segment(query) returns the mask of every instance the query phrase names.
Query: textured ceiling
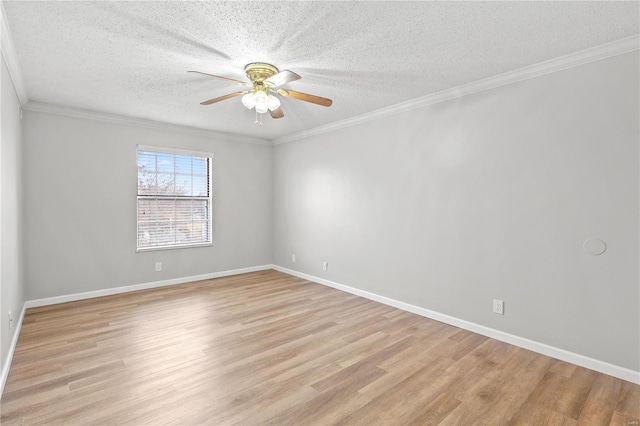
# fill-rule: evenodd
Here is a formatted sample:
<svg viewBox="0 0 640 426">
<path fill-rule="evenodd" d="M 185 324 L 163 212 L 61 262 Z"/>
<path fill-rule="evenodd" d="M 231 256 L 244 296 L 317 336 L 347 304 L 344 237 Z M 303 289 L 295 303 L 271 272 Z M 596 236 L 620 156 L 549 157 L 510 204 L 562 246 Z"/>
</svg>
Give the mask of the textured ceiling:
<svg viewBox="0 0 640 426">
<path fill-rule="evenodd" d="M 48 2 L 4 1 L 4 7 L 30 100 L 269 139 L 285 136 L 373 111 L 378 109 L 637 34 L 639 2 L 221 2 L 184 2 L 54 1 Z M 302 78 L 283 87 L 331 98 L 335 103 L 329 108 L 290 99 L 281 101 L 285 118 L 275 121 L 265 114 L 263 127 L 253 125 L 254 113 L 243 107 L 238 97 L 205 107 L 198 102 L 237 91 L 239 86 L 187 72 L 195 70 L 244 80 L 243 65 L 262 60 L 298 73 Z"/>
</svg>

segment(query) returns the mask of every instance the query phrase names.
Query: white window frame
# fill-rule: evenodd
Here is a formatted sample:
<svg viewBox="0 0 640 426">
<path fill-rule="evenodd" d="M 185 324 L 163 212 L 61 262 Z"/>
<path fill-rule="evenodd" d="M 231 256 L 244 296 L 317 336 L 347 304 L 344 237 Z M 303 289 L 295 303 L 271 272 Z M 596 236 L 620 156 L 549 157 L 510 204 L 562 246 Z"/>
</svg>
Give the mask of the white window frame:
<svg viewBox="0 0 640 426">
<path fill-rule="evenodd" d="M 212 224 L 213 220 L 212 199 L 212 175 L 214 154 L 210 152 L 187 150 L 176 148 L 145 145 L 137 145 L 135 153 L 136 155 L 136 234 L 136 252 L 142 252 L 164 250 L 213 246 Z M 207 200 L 207 204 L 208 218 L 207 223 L 209 240 L 206 242 L 182 244 L 175 244 L 162 246 L 142 247 L 138 247 L 139 223 L 139 201 L 142 199 L 177 199 L 173 196 L 142 196 L 138 194 L 138 151 L 144 151 L 171 154 L 186 155 L 208 158 L 208 197 L 186 197 L 199 200 Z"/>
</svg>

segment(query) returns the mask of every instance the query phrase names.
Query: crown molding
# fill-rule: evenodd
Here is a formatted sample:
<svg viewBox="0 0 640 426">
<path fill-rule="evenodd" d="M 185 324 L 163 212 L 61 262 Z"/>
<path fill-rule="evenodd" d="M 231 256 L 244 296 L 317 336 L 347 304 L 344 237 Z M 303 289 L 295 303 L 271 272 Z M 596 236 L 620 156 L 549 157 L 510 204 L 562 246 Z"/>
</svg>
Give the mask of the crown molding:
<svg viewBox="0 0 640 426">
<path fill-rule="evenodd" d="M 28 95 L 6 17 L 3 1 L 0 0 L 1 30 L 1 50 L 18 97 L 23 108 L 28 110 L 145 127 L 150 128 L 161 129 L 237 142 L 265 145 L 276 145 L 296 141 L 375 120 L 421 108 L 438 103 L 525 80 L 630 52 L 640 49 L 640 36 L 636 35 L 522 68 L 397 104 L 347 119 L 270 140 L 236 135 L 228 133 L 106 113 L 56 105 L 29 101 Z"/>
<path fill-rule="evenodd" d="M 0 7 L 1 23 L 0 21 L 1 31 L 0 38 L 1 40 L 0 47 L 3 57 L 8 69 L 9 75 L 13 83 L 17 95 L 21 105 L 25 105 L 28 101 L 28 94 L 21 69 L 14 46 L 4 7 L 4 2 L 0 2 Z"/>
<path fill-rule="evenodd" d="M 207 137 L 234 142 L 238 142 L 262 145 L 271 145 L 270 141 L 263 139 L 237 135 L 211 130 L 173 124 L 138 118 L 94 111 L 83 109 L 52 104 L 29 101 L 22 107 L 27 111 L 48 113 L 73 117 L 135 126 Z"/>
<path fill-rule="evenodd" d="M 300 140 L 325 133 L 383 118 L 389 116 L 421 108 L 438 103 L 525 80 L 615 56 L 631 52 L 640 49 L 640 36 L 636 35 L 560 57 L 463 85 L 390 106 L 354 117 L 293 134 L 273 139 L 271 144 L 276 145 Z"/>
</svg>

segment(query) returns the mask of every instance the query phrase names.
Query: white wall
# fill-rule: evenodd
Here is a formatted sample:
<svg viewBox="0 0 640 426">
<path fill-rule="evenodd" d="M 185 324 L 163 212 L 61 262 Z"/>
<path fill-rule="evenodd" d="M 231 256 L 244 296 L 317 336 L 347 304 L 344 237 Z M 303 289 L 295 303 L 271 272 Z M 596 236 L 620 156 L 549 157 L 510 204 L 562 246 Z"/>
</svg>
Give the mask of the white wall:
<svg viewBox="0 0 640 426">
<path fill-rule="evenodd" d="M 4 367 L 10 346 L 13 339 L 24 302 L 24 293 L 22 243 L 22 210 L 21 171 L 22 167 L 21 152 L 22 124 L 19 117 L 19 101 L 5 63 L 2 58 L 1 73 L 1 103 L 0 118 L 1 122 L 0 165 L 0 366 Z M 13 316 L 14 320 L 10 330 L 8 318 L 9 311 Z"/>
<path fill-rule="evenodd" d="M 275 264 L 547 344 L 636 371 L 640 370 L 639 247 L 639 157 L 638 52 L 634 52 L 325 134 L 274 147 L 274 260 Z M 584 252 L 583 240 L 593 237 L 605 240 L 609 249 L 599 257 Z M 505 316 L 492 314 L 493 298 L 505 300 Z M 329 271 L 322 271 L 321 261 L 329 261 Z M 298 262 L 290 262 L 294 252 Z"/>
<path fill-rule="evenodd" d="M 25 111 L 25 236 L 27 299 L 31 300 L 197 275 L 267 264 L 272 262 L 271 213 L 272 190 L 271 186 L 272 150 L 270 146 L 215 139 L 211 137 L 39 112 Z M 213 194 L 213 246 L 136 253 L 136 144 L 176 147 L 214 153 L 212 182 Z M 155 272 L 155 261 L 162 261 L 163 271 Z"/>
</svg>

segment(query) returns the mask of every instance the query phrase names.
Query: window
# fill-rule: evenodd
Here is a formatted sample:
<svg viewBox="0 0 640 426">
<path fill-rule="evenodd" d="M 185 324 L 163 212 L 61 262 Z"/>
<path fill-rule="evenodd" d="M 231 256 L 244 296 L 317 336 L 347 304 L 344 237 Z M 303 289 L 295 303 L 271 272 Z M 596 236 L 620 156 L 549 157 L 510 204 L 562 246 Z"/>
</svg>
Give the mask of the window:
<svg viewBox="0 0 640 426">
<path fill-rule="evenodd" d="M 137 146 L 137 250 L 173 248 L 207 245 L 212 243 L 211 230 L 212 226 L 211 213 L 211 171 L 212 155 L 208 154 L 152 147 Z"/>
</svg>

